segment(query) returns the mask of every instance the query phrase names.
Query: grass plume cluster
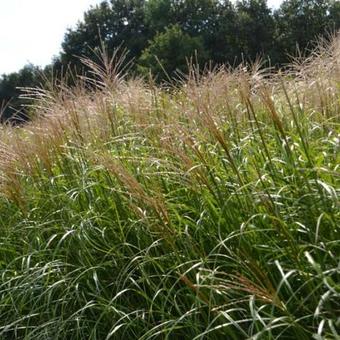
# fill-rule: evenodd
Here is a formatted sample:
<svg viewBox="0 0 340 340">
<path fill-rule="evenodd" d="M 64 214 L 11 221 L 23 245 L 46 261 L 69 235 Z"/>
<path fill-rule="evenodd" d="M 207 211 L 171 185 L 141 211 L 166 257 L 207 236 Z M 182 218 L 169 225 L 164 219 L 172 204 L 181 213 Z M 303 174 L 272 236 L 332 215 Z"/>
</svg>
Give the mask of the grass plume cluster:
<svg viewBox="0 0 340 340">
<path fill-rule="evenodd" d="M 330 45 L 320 47 L 309 60 L 297 61 L 287 72 L 272 74 L 255 66 L 242 66 L 235 70 L 223 68 L 202 74 L 194 68 L 179 86 L 157 86 L 139 79 L 127 80 L 113 59 L 103 58 L 103 65 L 86 64 L 94 71 L 92 80 L 81 78 L 76 88 L 53 82 L 44 90 L 28 90 L 36 99 L 32 111 L 37 118 L 22 128 L 3 126 L 0 132 L 0 338 L 9 339 L 327 339 L 339 337 L 340 318 L 339 255 L 340 218 L 339 187 L 340 40 L 337 36 Z"/>
</svg>

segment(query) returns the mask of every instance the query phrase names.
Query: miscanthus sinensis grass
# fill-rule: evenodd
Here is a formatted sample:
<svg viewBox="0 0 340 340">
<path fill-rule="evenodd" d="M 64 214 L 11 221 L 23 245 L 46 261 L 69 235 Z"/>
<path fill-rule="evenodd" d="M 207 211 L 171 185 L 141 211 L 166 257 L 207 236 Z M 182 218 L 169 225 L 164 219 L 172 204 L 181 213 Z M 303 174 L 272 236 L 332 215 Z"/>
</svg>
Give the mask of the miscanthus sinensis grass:
<svg viewBox="0 0 340 340">
<path fill-rule="evenodd" d="M 338 339 L 340 326 L 339 244 L 340 222 L 339 185 L 340 41 L 338 36 L 328 47 L 321 46 L 310 59 L 293 64 L 288 72 L 271 74 L 254 66 L 230 70 L 225 68 L 201 74 L 195 69 L 176 86 L 159 86 L 140 80 L 126 80 L 116 61 L 103 56 L 101 66 L 84 60 L 93 72 L 93 79 L 80 79 L 76 89 L 53 83 L 44 90 L 29 90 L 36 100 L 32 110 L 37 118 L 21 128 L 1 127 L 0 170 L 1 191 L 0 196 L 0 339 Z"/>
</svg>

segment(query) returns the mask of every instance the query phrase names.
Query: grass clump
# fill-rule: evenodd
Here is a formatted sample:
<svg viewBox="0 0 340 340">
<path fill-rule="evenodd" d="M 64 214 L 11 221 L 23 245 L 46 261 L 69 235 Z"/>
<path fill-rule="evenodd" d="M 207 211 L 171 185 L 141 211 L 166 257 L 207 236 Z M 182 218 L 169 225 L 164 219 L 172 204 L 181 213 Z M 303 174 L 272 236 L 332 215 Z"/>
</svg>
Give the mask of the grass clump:
<svg viewBox="0 0 340 340">
<path fill-rule="evenodd" d="M 195 69 L 176 87 L 158 87 L 140 80 L 124 80 L 112 60 L 103 58 L 103 67 L 87 62 L 94 74 L 89 91 L 88 79 L 81 79 L 77 88 L 70 89 L 63 84 L 52 84 L 47 90 L 34 92 L 36 119 L 22 128 L 1 127 L 0 175 L 1 180 L 0 229 L 0 337 L 6 339 L 274 339 L 312 339 L 337 338 L 339 334 L 339 232 L 339 129 L 340 95 L 339 38 L 335 38 L 330 46 L 320 47 L 310 59 L 293 65 L 289 72 L 276 74 L 245 66 L 232 71 L 225 68 L 201 74 Z"/>
</svg>

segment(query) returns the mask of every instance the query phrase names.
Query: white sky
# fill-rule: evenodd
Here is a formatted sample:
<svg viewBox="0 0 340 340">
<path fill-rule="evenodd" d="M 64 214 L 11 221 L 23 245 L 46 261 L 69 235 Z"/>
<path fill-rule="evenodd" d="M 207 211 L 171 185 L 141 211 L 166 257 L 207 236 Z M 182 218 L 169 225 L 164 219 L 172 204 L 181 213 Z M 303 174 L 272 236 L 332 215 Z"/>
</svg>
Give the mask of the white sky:
<svg viewBox="0 0 340 340">
<path fill-rule="evenodd" d="M 90 6 L 101 2 L 101 0 L 0 0 L 0 74 L 17 71 L 25 65 L 30 62 L 34 64 L 43 66 L 51 62 L 53 56 L 59 54 L 66 29 L 75 25 L 77 21 L 83 19 L 83 14 Z"/>
<path fill-rule="evenodd" d="M 283 1 L 284 0 L 269 0 L 268 1 L 267 0 L 269 7 L 276 8 L 278 8 Z"/>
<path fill-rule="evenodd" d="M 101 0 L 0 0 L 0 74 L 17 71 L 25 65 L 29 63 L 42 66 L 50 63 L 53 57 L 60 52 L 62 42 L 67 28 L 72 27 L 83 18 L 83 14 L 90 6 L 101 2 Z M 270 7 L 278 7 L 282 0 L 267 0 Z"/>
</svg>

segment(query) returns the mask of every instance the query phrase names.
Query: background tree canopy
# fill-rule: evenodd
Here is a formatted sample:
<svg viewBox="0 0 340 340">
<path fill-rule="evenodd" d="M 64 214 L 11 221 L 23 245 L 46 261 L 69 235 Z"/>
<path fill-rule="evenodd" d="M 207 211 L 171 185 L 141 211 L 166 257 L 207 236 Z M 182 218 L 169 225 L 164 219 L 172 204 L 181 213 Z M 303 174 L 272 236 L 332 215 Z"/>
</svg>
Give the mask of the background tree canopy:
<svg viewBox="0 0 340 340">
<path fill-rule="evenodd" d="M 180 26 L 178 24 L 167 27 L 165 31 L 161 33 L 157 33 L 155 37 L 149 42 L 149 46 L 145 49 L 139 59 L 139 66 L 138 71 L 142 74 L 146 74 L 150 72 L 155 75 L 160 77 L 165 76 L 170 78 L 173 77 L 176 71 L 184 72 L 187 68 L 187 57 L 197 55 L 198 61 L 202 63 L 206 62 L 208 60 L 206 51 L 204 47 L 204 42 L 202 38 L 198 36 L 191 36 L 183 31 Z"/>
<path fill-rule="evenodd" d="M 0 118 L 2 122 L 6 121 L 11 118 L 13 122 L 18 123 L 25 121 L 29 118 L 23 107 L 23 106 L 27 102 L 19 96 L 21 92 L 20 88 L 25 87 L 37 87 L 41 85 L 42 79 L 42 70 L 34 65 L 27 65 L 22 69 L 18 72 L 7 75 L 2 75 L 0 83 L 0 107 L 2 114 Z"/>
<path fill-rule="evenodd" d="M 107 0 L 85 12 L 84 19 L 73 29 L 69 29 L 65 35 L 60 56 L 45 68 L 45 72 L 53 70 L 59 74 L 69 66 L 77 72 L 86 72 L 77 56 L 95 57 L 94 51 L 104 42 L 109 52 L 120 46 L 129 50 L 129 58 L 135 61 L 131 73 L 144 75 L 152 72 L 160 81 L 169 75 L 173 76 L 176 70 L 186 71 L 187 59 L 195 55 L 202 65 L 208 61 L 214 64 L 227 63 L 235 66 L 243 60 L 251 61 L 260 56 L 272 65 L 281 66 L 289 61 L 288 55 L 293 55 L 298 45 L 301 51 L 308 52 L 316 38 L 340 28 L 340 3 L 335 0 L 285 0 L 277 11 L 273 11 L 269 8 L 266 0 L 242 0 L 235 3 L 227 0 Z M 23 103 L 18 98 L 20 91 L 18 87 L 37 86 L 41 80 L 38 74 L 41 70 L 31 65 L 15 73 L 0 77 L 0 102 L 3 106 L 11 100 L 11 104 L 6 107 L 3 114 L 3 120 L 9 119 L 20 107 Z"/>
</svg>

